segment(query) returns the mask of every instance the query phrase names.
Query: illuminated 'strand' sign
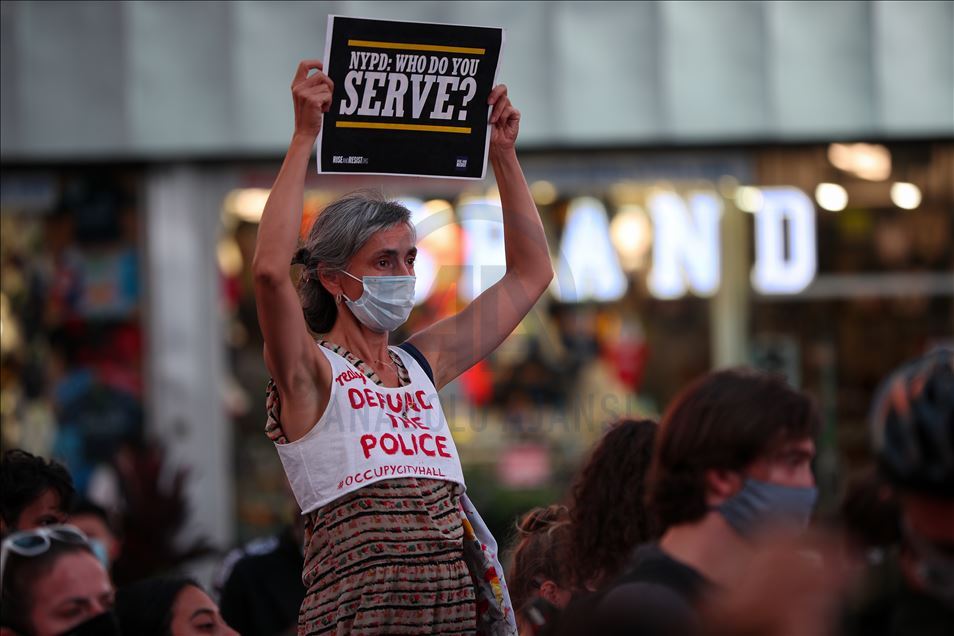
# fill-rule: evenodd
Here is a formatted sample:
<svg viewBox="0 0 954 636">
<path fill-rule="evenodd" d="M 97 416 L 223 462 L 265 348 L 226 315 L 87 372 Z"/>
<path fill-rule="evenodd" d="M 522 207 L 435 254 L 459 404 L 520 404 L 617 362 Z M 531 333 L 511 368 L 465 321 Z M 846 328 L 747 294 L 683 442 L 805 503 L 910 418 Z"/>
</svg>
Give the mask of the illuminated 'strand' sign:
<svg viewBox="0 0 954 636">
<path fill-rule="evenodd" d="M 676 299 L 690 293 L 707 298 L 718 292 L 721 283 L 722 259 L 720 240 L 723 198 L 714 191 L 702 190 L 683 195 L 671 190 L 655 190 L 645 201 L 652 224 L 652 259 L 647 281 L 650 293 L 658 299 Z M 760 188 L 761 204 L 753 211 L 755 259 L 751 274 L 752 286 L 761 294 L 795 294 L 807 288 L 817 271 L 815 208 L 807 195 L 795 187 Z M 604 204 L 597 198 L 581 197 L 571 201 L 556 261 L 553 292 L 562 302 L 611 301 L 624 296 L 628 282 L 611 239 L 609 218 Z M 497 201 L 482 199 L 463 203 L 458 209 L 464 244 L 462 259 L 465 267 L 457 290 L 467 302 L 502 278 L 505 266 L 501 215 Z M 418 302 L 428 295 L 435 274 L 425 241 L 419 247 Z M 421 201 L 406 200 L 416 223 L 427 217 Z"/>
</svg>

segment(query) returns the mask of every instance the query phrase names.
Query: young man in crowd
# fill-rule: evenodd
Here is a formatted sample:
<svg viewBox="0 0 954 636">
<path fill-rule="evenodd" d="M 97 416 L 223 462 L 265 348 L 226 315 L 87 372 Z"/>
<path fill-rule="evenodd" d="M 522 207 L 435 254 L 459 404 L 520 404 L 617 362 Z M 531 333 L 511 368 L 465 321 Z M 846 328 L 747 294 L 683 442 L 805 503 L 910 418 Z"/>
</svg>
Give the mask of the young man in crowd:
<svg viewBox="0 0 954 636">
<path fill-rule="evenodd" d="M 648 484 L 648 500 L 664 531 L 659 541 L 638 547 L 621 577 L 595 596 L 573 603 L 555 634 L 584 633 L 596 626 L 605 633 L 692 633 L 699 623 L 698 614 L 714 592 L 738 588 L 769 537 L 795 536 L 809 523 L 816 497 L 815 480 L 811 469 L 820 419 L 811 400 L 777 377 L 749 370 L 727 370 L 711 373 L 692 383 L 674 399 L 661 421 Z M 653 611 L 647 611 L 646 594 L 654 596 Z"/>
<path fill-rule="evenodd" d="M 623 581 L 643 581 L 668 585 L 694 604 L 708 586 L 733 587 L 739 579 L 760 538 L 772 532 L 796 534 L 808 525 L 817 495 L 812 467 L 820 419 L 810 398 L 790 387 L 779 377 L 753 371 L 729 370 L 712 373 L 688 386 L 675 400 L 664 417 L 650 473 L 649 502 L 664 529 L 660 542 L 640 547 Z"/>
<path fill-rule="evenodd" d="M 63 465 L 51 460 L 47 460 L 18 449 L 5 451 L 0 462 L 0 536 L 11 532 L 64 523 L 67 519 L 69 508 L 75 493 L 72 478 Z"/>
</svg>

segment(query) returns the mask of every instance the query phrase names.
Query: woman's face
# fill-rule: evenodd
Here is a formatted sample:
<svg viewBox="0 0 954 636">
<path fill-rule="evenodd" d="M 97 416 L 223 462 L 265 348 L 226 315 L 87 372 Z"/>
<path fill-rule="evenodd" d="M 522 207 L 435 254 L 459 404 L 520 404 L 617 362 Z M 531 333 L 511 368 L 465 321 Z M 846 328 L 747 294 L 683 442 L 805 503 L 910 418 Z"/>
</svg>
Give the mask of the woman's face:
<svg viewBox="0 0 954 636">
<path fill-rule="evenodd" d="M 208 595 L 200 589 L 192 585 L 187 585 L 179 592 L 172 609 L 171 636 L 198 636 L 205 635 L 228 636 L 238 636 L 236 632 L 228 626 L 222 618 L 216 605 Z"/>
<path fill-rule="evenodd" d="M 347 271 L 358 279 L 364 276 L 403 276 L 414 275 L 414 263 L 417 252 L 414 241 L 415 237 L 411 228 L 407 224 L 401 223 L 376 232 L 349 261 Z M 361 283 L 347 276 L 340 276 L 339 280 L 346 297 L 357 300 L 363 291 Z"/>
<path fill-rule="evenodd" d="M 36 636 L 59 634 L 111 609 L 114 602 L 114 590 L 107 573 L 94 555 L 84 551 L 63 554 L 55 563 L 46 576 L 39 578 L 32 589 L 33 607 L 30 617 Z"/>
</svg>

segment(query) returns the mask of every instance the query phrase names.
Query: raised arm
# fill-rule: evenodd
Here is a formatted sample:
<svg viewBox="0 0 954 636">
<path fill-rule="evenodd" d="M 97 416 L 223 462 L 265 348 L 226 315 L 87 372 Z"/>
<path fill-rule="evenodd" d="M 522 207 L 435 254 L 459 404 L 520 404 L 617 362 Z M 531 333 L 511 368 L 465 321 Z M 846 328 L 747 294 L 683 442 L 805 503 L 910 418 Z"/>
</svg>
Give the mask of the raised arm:
<svg viewBox="0 0 954 636">
<path fill-rule="evenodd" d="M 437 388 L 441 388 L 494 350 L 517 327 L 552 281 L 553 271 L 542 223 L 517 158 L 514 145 L 518 134 L 520 115 L 508 99 L 506 86 L 500 84 L 491 93 L 487 102 L 493 105 L 490 121 L 491 127 L 490 160 L 496 179 L 502 206 L 506 263 L 506 271 L 502 279 L 479 296 L 462 311 L 412 336 L 410 340 L 428 359 L 434 371 Z"/>
<path fill-rule="evenodd" d="M 330 107 L 333 83 L 321 70 L 323 65 L 318 60 L 304 60 L 299 66 L 292 84 L 295 118 L 295 130 L 289 148 L 265 206 L 258 231 L 255 253 L 252 266 L 257 312 L 265 343 L 265 362 L 283 398 L 292 393 L 307 399 L 297 391 L 315 386 L 315 375 L 319 372 L 314 344 L 306 326 L 297 292 L 290 278 L 289 267 L 297 246 L 302 213 L 304 182 L 313 146 L 321 125 L 323 113 Z M 313 76 L 307 76 L 312 69 L 318 70 Z"/>
</svg>

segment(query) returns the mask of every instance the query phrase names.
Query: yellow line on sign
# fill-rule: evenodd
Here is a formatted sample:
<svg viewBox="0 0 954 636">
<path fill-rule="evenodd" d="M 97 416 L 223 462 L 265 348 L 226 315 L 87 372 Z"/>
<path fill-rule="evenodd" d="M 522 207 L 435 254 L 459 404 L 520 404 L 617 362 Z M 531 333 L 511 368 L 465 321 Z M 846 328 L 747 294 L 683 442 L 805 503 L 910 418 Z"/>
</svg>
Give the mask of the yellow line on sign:
<svg viewBox="0 0 954 636">
<path fill-rule="evenodd" d="M 388 123 L 347 121 L 336 121 L 336 127 L 345 128 L 378 129 L 429 132 L 437 132 L 467 134 L 471 133 L 471 127 L 424 125 Z"/>
<path fill-rule="evenodd" d="M 469 54 L 482 55 L 486 53 L 486 49 L 422 44 L 385 42 L 348 39 L 348 46 L 357 47 L 408 50 Z"/>
</svg>

